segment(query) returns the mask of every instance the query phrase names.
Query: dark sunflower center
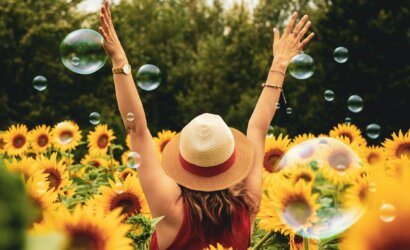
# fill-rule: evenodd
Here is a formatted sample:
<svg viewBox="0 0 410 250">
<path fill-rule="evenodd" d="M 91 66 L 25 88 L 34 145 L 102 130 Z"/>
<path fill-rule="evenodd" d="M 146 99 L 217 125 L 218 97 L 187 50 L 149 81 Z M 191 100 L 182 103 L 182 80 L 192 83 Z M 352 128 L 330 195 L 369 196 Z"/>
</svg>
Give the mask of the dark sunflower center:
<svg viewBox="0 0 410 250">
<path fill-rule="evenodd" d="M 405 144 L 401 144 L 398 148 L 396 152 L 396 155 L 399 159 L 402 156 L 408 156 L 406 157 L 410 158 L 410 143 L 403 143 Z"/>
<path fill-rule="evenodd" d="M 41 147 L 43 147 L 47 145 L 49 141 L 49 139 L 47 135 L 43 134 L 41 134 L 37 139 L 37 144 Z"/>
<path fill-rule="evenodd" d="M 380 155 L 375 153 L 370 153 L 367 158 L 368 163 L 373 164 L 377 164 L 375 163 L 379 162 L 380 158 Z"/>
<path fill-rule="evenodd" d="M 62 132 L 59 135 L 59 137 L 60 143 L 65 144 L 66 144 L 70 143 L 73 137 L 73 132 L 69 130 L 66 130 Z"/>
<path fill-rule="evenodd" d="M 109 140 L 108 140 L 109 138 L 107 134 L 103 134 L 99 136 L 97 142 L 97 146 L 102 149 L 106 148 L 108 144 Z"/>
<path fill-rule="evenodd" d="M 295 235 L 294 240 L 296 245 L 297 244 L 302 244 L 303 242 L 303 237 L 299 236 L 300 235 Z"/>
<path fill-rule="evenodd" d="M 351 160 L 348 154 L 344 152 L 335 152 L 331 154 L 329 158 L 329 163 L 331 167 L 338 171 L 342 172 L 346 170 L 350 167 L 351 163 Z"/>
<path fill-rule="evenodd" d="M 350 133 L 346 132 L 342 132 L 338 135 L 346 137 L 350 140 L 348 141 L 351 142 L 353 141 L 353 137 Z"/>
<path fill-rule="evenodd" d="M 5 143 L 3 139 L 4 138 L 0 138 L 0 150 L 4 149 L 5 147 Z"/>
<path fill-rule="evenodd" d="M 26 141 L 26 137 L 22 135 L 16 135 L 13 139 L 12 141 L 13 145 L 14 148 L 19 149 L 23 147 Z"/>
<path fill-rule="evenodd" d="M 61 175 L 60 174 L 57 170 L 49 168 L 47 169 L 45 169 L 44 172 L 45 173 L 49 174 L 47 178 L 47 179 L 49 182 L 50 189 L 53 188 L 56 190 L 58 189 L 62 181 Z"/>
<path fill-rule="evenodd" d="M 122 209 L 122 214 L 127 214 L 127 216 L 131 216 L 137 214 L 139 214 L 141 210 L 141 205 L 138 197 L 133 194 L 128 192 L 124 192 L 124 193 L 119 194 L 113 199 L 111 203 L 110 210 L 113 210 L 119 207 L 123 208 Z"/>
<path fill-rule="evenodd" d="M 122 171 L 120 175 L 123 180 L 125 180 L 131 173 L 128 171 L 123 171 L 123 173 Z"/>
<path fill-rule="evenodd" d="M 89 164 L 95 167 L 97 167 L 101 166 L 101 163 L 100 162 L 96 160 L 93 160 L 89 162 Z"/>
<path fill-rule="evenodd" d="M 298 227 L 305 224 L 311 215 L 312 211 L 311 207 L 309 205 L 305 199 L 301 197 L 295 197 L 294 199 L 289 201 L 286 205 L 283 214 L 284 219 L 288 222 L 291 226 Z"/>
<path fill-rule="evenodd" d="M 81 229 L 75 229 L 71 231 L 70 236 L 70 241 L 67 247 L 67 250 L 100 250 L 104 249 L 105 246 L 104 241 L 98 233 L 89 228 L 83 228 Z"/>
<path fill-rule="evenodd" d="M 301 179 L 305 181 L 306 182 L 311 182 L 312 180 L 312 176 L 310 174 L 306 173 L 302 173 L 297 177 L 297 181 L 299 181 Z"/>
<path fill-rule="evenodd" d="M 276 149 L 272 149 L 265 154 L 264 161 L 264 168 L 269 172 L 273 173 L 278 171 L 277 165 L 284 153 L 282 150 Z"/>
<path fill-rule="evenodd" d="M 160 145 L 160 151 L 163 152 L 163 150 L 170 140 L 171 139 L 166 139 L 168 140 L 164 140 Z"/>
</svg>

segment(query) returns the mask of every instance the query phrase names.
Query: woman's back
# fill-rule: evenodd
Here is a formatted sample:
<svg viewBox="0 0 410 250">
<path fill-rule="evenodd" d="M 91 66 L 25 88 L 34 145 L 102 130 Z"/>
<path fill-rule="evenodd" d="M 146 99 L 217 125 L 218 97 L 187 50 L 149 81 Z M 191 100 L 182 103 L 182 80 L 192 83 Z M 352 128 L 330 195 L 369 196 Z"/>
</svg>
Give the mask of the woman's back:
<svg viewBox="0 0 410 250">
<path fill-rule="evenodd" d="M 250 242 L 251 225 L 248 210 L 243 206 L 239 204 L 235 206 L 235 212 L 232 218 L 232 228 L 235 230 L 226 230 L 220 234 L 218 234 L 211 236 L 206 236 L 207 228 L 199 228 L 199 232 L 195 234 L 195 229 L 191 221 L 191 215 L 188 207 L 184 202 L 183 216 L 182 223 L 175 238 L 167 249 L 172 250 L 179 250 L 183 249 L 196 250 L 201 250 L 208 247 L 210 244 L 215 245 L 219 243 L 227 247 L 231 247 L 237 250 L 248 249 Z M 156 232 L 154 232 L 151 240 L 150 249 L 155 250 L 159 249 Z M 208 232 L 213 230 L 211 227 Z M 222 221 L 221 223 L 227 223 Z"/>
</svg>

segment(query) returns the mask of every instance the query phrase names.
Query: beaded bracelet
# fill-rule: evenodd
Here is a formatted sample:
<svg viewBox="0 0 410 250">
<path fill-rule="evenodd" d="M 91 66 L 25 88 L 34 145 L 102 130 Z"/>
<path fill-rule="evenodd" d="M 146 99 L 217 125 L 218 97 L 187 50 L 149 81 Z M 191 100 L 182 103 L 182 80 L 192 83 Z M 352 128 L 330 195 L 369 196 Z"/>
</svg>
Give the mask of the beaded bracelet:
<svg viewBox="0 0 410 250">
<path fill-rule="evenodd" d="M 262 87 L 268 87 L 276 89 L 280 89 L 281 93 L 282 93 L 282 97 L 283 97 L 285 105 L 287 103 L 283 88 L 282 87 L 282 86 L 275 84 L 266 83 L 262 83 Z"/>
</svg>

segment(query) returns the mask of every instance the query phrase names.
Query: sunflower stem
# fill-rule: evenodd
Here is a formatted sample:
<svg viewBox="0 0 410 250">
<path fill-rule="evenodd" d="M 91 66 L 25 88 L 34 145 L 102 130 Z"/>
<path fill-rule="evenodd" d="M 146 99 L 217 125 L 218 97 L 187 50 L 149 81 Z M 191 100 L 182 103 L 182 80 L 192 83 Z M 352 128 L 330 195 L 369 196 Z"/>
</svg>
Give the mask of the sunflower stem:
<svg viewBox="0 0 410 250">
<path fill-rule="evenodd" d="M 255 246 L 253 249 L 256 250 L 260 248 L 271 236 L 274 236 L 274 232 L 272 231 L 271 231 L 263 237 Z"/>
<path fill-rule="evenodd" d="M 110 153 L 110 171 L 112 175 L 113 173 L 113 167 L 114 169 L 113 162 L 113 147 L 111 144 L 109 149 Z"/>
<path fill-rule="evenodd" d="M 304 237 L 303 239 L 304 245 L 304 250 L 309 250 L 309 238 L 308 237 Z"/>
</svg>

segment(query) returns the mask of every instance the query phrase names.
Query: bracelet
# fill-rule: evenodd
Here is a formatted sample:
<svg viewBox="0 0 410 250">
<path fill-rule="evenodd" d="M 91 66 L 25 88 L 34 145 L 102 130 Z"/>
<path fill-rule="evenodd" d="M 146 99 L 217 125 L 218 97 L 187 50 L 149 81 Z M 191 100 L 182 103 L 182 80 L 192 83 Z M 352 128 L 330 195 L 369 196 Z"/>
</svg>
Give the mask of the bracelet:
<svg viewBox="0 0 410 250">
<path fill-rule="evenodd" d="M 285 77 L 285 72 L 282 71 L 277 69 L 270 69 L 270 72 L 275 72 L 279 73 Z"/>
<path fill-rule="evenodd" d="M 262 85 L 260 86 L 265 87 L 269 87 L 277 89 L 281 89 L 282 91 L 282 86 L 274 84 L 266 83 L 262 83 Z"/>
</svg>

